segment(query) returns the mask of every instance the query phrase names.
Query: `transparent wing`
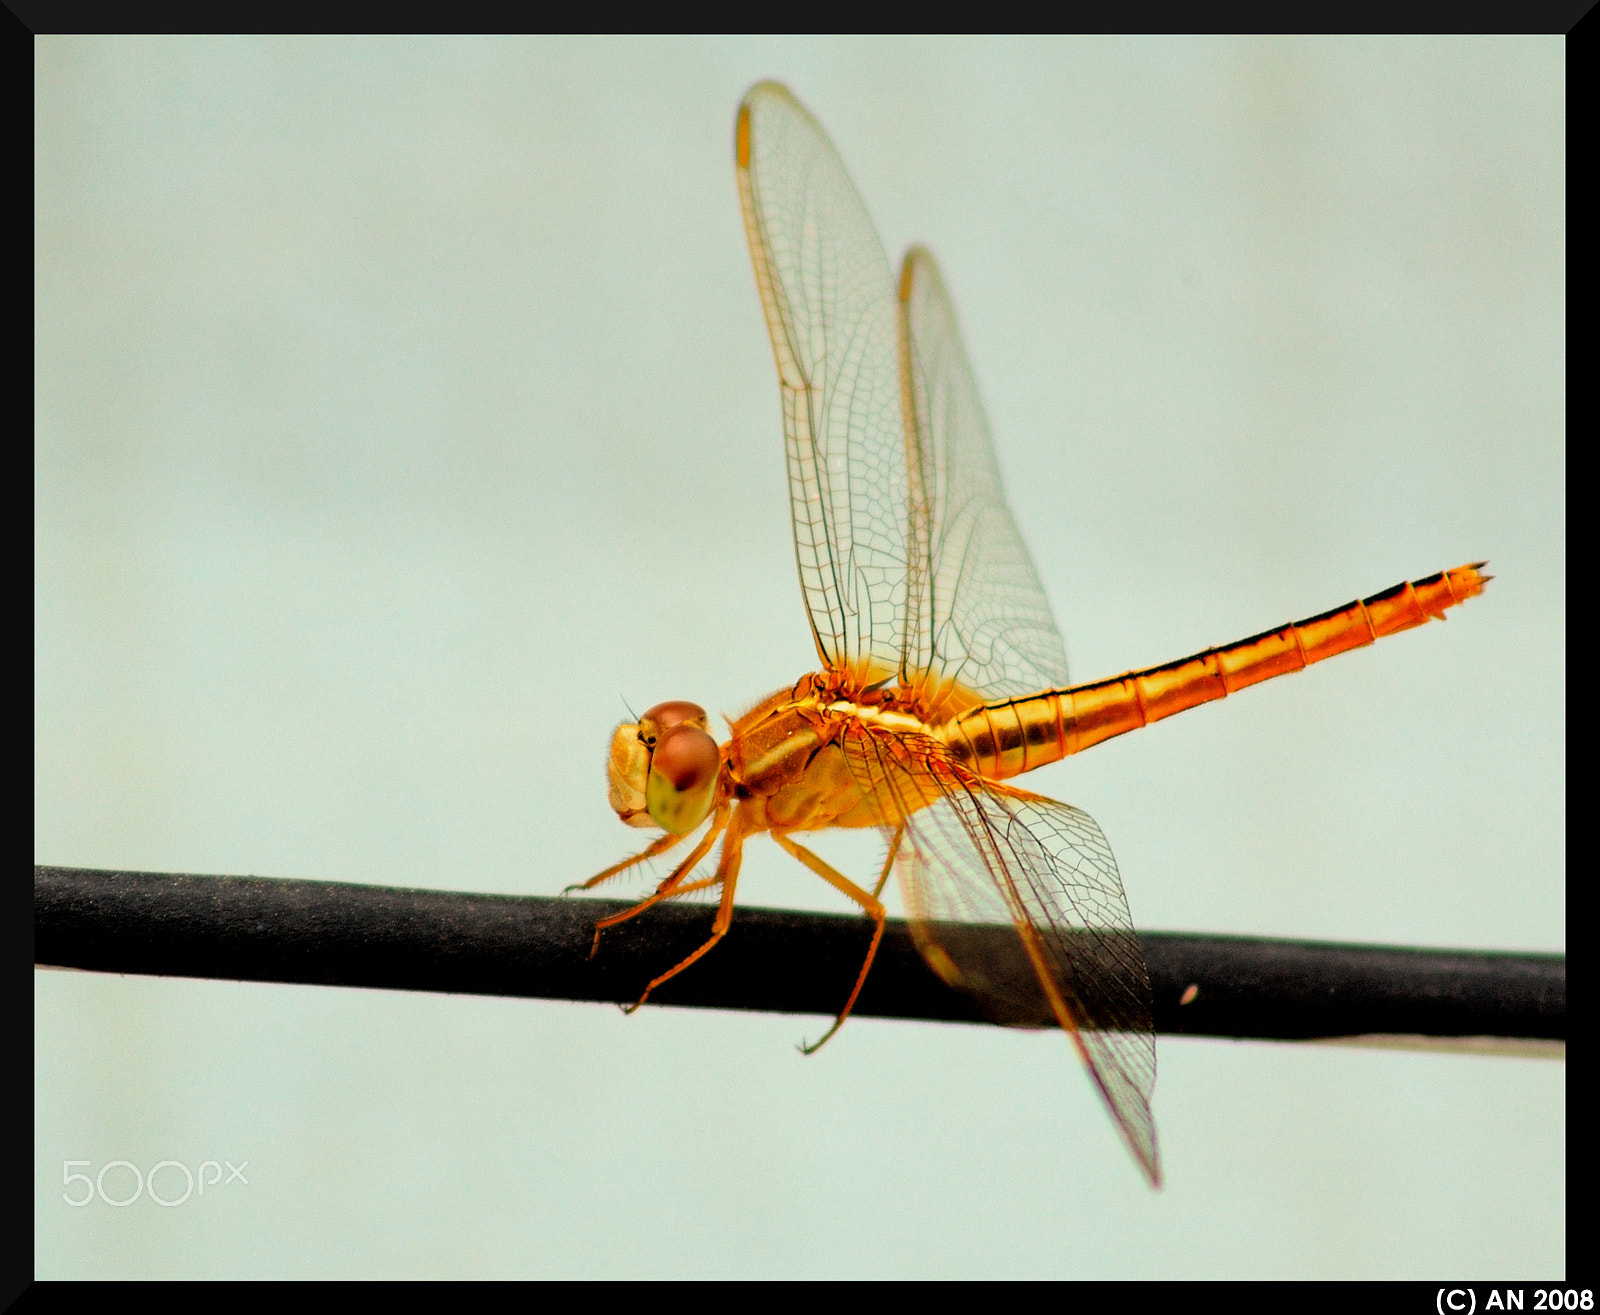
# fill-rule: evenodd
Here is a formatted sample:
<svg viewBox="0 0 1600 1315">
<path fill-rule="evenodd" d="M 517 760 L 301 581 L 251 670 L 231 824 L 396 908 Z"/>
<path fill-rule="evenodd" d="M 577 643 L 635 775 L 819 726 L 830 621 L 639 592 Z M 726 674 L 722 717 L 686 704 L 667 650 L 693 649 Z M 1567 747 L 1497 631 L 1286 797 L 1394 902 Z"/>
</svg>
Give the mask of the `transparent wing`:
<svg viewBox="0 0 1600 1315">
<path fill-rule="evenodd" d="M 906 671 L 930 673 L 939 682 L 952 680 L 991 700 L 1068 685 L 1065 647 L 1030 556 L 1007 506 L 985 417 L 952 304 L 933 256 L 919 246 L 906 253 L 899 288 L 903 371 L 911 419 L 910 530 L 912 581 L 907 590 Z"/>
<path fill-rule="evenodd" d="M 950 763 L 937 742 L 875 735 L 855 737 L 848 755 L 857 781 L 881 799 L 894 801 L 907 827 L 895 866 L 919 948 L 932 967 L 951 984 L 975 994 L 1001 1019 L 1054 1017 L 1072 1038 L 1125 1141 L 1153 1185 L 1161 1181 L 1156 1132 L 1151 1105 L 1157 1059 L 1145 960 L 1110 847 L 1093 818 L 1069 805 L 984 782 Z M 973 923 L 1012 923 L 1026 952 L 1026 968 L 993 960 L 989 939 L 963 934 Z"/>
<path fill-rule="evenodd" d="M 907 467 L 892 274 L 880 241 L 839 157 L 818 124 L 784 87 L 767 81 L 750 89 L 739 110 L 736 145 L 741 201 L 756 277 L 778 366 L 784 416 L 793 526 L 800 581 L 820 656 L 830 670 L 854 666 L 870 681 L 899 670 L 907 583 Z"/>
</svg>

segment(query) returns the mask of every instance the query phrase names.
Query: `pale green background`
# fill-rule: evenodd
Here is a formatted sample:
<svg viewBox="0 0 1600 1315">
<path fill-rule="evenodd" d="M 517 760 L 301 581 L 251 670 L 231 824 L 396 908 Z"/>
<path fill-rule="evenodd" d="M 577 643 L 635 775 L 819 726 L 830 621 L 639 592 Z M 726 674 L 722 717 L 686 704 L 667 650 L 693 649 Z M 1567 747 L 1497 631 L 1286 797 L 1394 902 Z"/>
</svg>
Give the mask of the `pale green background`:
<svg viewBox="0 0 1600 1315">
<path fill-rule="evenodd" d="M 962 314 L 1015 508 L 1084 680 L 1168 659 L 1483 556 L 1499 577 L 1488 593 L 1437 624 L 1104 746 L 1027 782 L 1090 810 L 1113 843 L 1141 927 L 1550 951 L 1564 948 L 1564 49 L 1560 40 L 528 41 L 40 39 L 36 44 L 36 859 L 51 863 L 553 893 L 637 844 L 604 806 L 601 755 L 622 709 L 676 696 L 732 714 L 809 668 L 813 655 L 792 570 L 775 377 L 739 222 L 730 146 L 736 101 L 758 77 L 785 79 L 832 133 L 893 253 L 920 239 L 938 251 Z M 1565 1266 L 1565 1063 L 1163 1039 L 1156 1100 L 1169 1186 L 1147 1191 L 1060 1035 L 855 1020 L 815 1058 L 793 1049 L 821 1020 L 36 972 L 36 1257 L 40 1276 L 1436 1276 L 1561 1276 Z M 63 1205 L 61 1161 L 248 1159 L 248 1180 L 173 1209 Z M 745 901 L 842 909 L 829 890 L 763 842 L 747 851 Z M 860 872 L 874 846 L 830 847 Z"/>
</svg>

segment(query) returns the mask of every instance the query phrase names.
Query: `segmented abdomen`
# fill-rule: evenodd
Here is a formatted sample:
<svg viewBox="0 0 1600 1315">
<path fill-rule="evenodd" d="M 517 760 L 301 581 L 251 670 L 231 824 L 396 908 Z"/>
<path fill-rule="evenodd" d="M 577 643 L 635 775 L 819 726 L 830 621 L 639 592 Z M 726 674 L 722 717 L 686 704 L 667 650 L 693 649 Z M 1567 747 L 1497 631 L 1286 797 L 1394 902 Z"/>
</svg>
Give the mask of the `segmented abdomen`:
<svg viewBox="0 0 1600 1315">
<path fill-rule="evenodd" d="M 1490 577 L 1480 574 L 1482 561 L 1395 587 L 1337 609 L 1177 661 L 1103 681 L 979 706 L 948 722 L 939 732 L 955 756 L 989 779 L 1005 779 L 1072 754 L 1107 739 L 1276 676 L 1298 671 L 1310 664 L 1438 618 L 1445 610 L 1481 592 Z"/>
</svg>

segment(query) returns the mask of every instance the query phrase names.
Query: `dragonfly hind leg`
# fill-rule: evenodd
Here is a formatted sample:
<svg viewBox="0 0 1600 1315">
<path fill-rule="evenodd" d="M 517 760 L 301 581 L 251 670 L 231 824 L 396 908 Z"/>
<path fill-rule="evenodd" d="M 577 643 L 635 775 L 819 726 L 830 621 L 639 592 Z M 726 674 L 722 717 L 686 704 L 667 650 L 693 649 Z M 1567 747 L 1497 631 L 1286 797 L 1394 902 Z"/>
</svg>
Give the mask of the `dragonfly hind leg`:
<svg viewBox="0 0 1600 1315">
<path fill-rule="evenodd" d="M 852 991 L 835 1022 L 822 1037 L 813 1043 L 802 1043 L 799 1048 L 805 1054 L 814 1053 L 836 1033 L 850 1014 L 868 975 L 881 941 L 886 921 L 886 911 L 879 899 L 904 834 L 903 823 L 894 833 L 883 869 L 873 893 L 869 894 L 813 853 L 779 832 L 773 832 L 774 840 L 790 854 L 860 906 L 875 923 L 872 939 Z"/>
</svg>

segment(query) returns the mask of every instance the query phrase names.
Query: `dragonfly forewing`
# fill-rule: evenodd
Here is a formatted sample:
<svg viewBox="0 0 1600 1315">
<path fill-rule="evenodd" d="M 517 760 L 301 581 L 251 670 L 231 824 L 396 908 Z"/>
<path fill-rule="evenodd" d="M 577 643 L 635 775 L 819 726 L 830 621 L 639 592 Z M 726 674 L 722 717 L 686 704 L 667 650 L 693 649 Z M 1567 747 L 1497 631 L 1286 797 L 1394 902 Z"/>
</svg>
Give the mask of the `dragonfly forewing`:
<svg viewBox="0 0 1600 1315">
<path fill-rule="evenodd" d="M 736 144 L 741 198 L 748 239 L 780 377 L 795 546 L 801 586 L 822 662 L 830 671 L 853 667 L 869 680 L 893 673 L 900 664 L 907 578 L 907 479 L 903 413 L 896 349 L 896 308 L 890 265 L 868 214 L 830 141 L 807 111 L 780 85 L 765 82 L 751 89 L 740 108 Z"/>
</svg>

